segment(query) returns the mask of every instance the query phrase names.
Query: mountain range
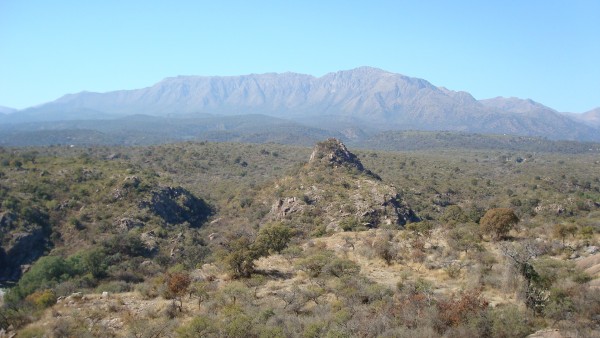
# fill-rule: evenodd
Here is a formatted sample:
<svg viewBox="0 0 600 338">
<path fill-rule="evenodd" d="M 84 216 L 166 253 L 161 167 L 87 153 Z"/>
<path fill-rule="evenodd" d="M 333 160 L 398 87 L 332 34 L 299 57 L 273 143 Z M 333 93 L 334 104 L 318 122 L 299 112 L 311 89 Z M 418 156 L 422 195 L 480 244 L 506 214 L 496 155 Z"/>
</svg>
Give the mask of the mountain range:
<svg viewBox="0 0 600 338">
<path fill-rule="evenodd" d="M 8 114 L 12 113 L 16 111 L 17 110 L 9 107 L 1 106 L 0 107 L 0 114 Z"/>
<path fill-rule="evenodd" d="M 543 137 L 553 139 L 588 141 L 600 141 L 600 108 L 581 114 L 560 113 L 532 100 L 500 97 L 479 101 L 468 93 L 434 86 L 426 80 L 401 75 L 370 67 L 362 67 L 351 70 L 334 72 L 320 77 L 294 73 L 273 73 L 223 77 L 183 76 L 167 78 L 150 87 L 132 90 L 123 90 L 104 93 L 85 92 L 66 95 L 51 102 L 0 116 L 0 130 L 38 130 L 57 129 L 56 122 L 95 120 L 91 129 L 96 130 L 111 123 L 105 122 L 134 115 L 146 122 L 155 121 L 151 117 L 175 119 L 220 118 L 243 115 L 270 117 L 285 120 L 293 124 L 339 134 L 351 139 L 360 139 L 383 131 L 398 130 L 439 130 Z"/>
</svg>

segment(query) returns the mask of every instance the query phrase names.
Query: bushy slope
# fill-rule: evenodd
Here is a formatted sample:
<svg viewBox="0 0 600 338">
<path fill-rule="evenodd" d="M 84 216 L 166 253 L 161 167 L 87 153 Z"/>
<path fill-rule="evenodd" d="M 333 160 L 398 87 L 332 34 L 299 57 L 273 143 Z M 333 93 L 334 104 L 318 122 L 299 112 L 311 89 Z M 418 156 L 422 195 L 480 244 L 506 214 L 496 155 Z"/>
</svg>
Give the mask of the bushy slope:
<svg viewBox="0 0 600 338">
<path fill-rule="evenodd" d="M 316 336 L 523 336 L 543 327 L 558 328 L 565 335 L 593 336 L 599 329 L 596 315 L 600 309 L 596 270 L 591 270 L 599 244 L 600 177 L 597 156 L 589 154 L 532 153 L 518 150 L 401 152 L 351 151 L 335 140 L 327 140 L 313 149 L 268 144 L 184 143 L 143 147 L 91 147 L 3 148 L 0 154 L 1 220 L 4 245 L 34 228 L 47 229 L 39 258 L 6 295 L 0 318 L 1 329 L 11 325 L 23 335 L 162 336 L 302 336 L 310 333 Z M 477 223 L 488 209 L 511 208 L 521 221 L 504 236 L 491 236 Z M 419 215 L 409 220 L 401 215 Z"/>
</svg>

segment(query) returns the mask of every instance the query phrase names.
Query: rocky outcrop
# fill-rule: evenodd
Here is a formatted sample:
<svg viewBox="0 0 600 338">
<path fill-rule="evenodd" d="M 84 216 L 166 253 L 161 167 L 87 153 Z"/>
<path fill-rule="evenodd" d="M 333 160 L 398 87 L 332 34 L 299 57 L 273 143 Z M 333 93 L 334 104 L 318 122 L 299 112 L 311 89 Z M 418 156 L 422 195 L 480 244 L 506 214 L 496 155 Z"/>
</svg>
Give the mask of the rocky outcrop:
<svg viewBox="0 0 600 338">
<path fill-rule="evenodd" d="M 350 152 L 342 142 L 334 138 L 330 138 L 325 141 L 317 143 L 313 149 L 309 161 L 310 164 L 323 163 L 335 167 L 344 166 L 350 168 L 354 168 L 359 171 L 364 171 L 364 167 L 356 155 Z"/>
<path fill-rule="evenodd" d="M 325 225 L 328 230 L 336 231 L 360 228 L 374 228 L 385 225 L 401 227 L 410 222 L 416 222 L 420 220 L 413 210 L 403 201 L 401 196 L 394 187 L 384 184 L 377 175 L 364 168 L 357 156 L 349 151 L 343 143 L 335 139 L 329 139 L 317 144 L 313 150 L 308 164 L 295 177 L 287 177 L 279 181 L 275 188 L 280 197 L 272 203 L 267 218 L 271 220 L 288 221 L 292 224 L 299 224 L 308 231 L 320 224 Z"/>
<path fill-rule="evenodd" d="M 140 203 L 140 207 L 149 209 L 153 213 L 165 221 L 165 223 L 172 225 L 187 222 L 193 227 L 200 227 L 208 218 L 212 214 L 212 210 L 206 202 L 195 196 L 187 190 L 181 187 L 164 187 L 152 190 L 150 198 Z"/>
<path fill-rule="evenodd" d="M 357 156 L 349 151 L 345 145 L 340 141 L 334 138 L 330 138 L 325 141 L 317 143 L 313 149 L 309 161 L 309 165 L 314 166 L 324 165 L 336 168 L 345 168 L 366 174 L 376 179 L 380 180 L 380 177 L 369 170 L 365 169 L 363 165 Z"/>
<path fill-rule="evenodd" d="M 8 235 L 9 238 L 5 238 L 6 244 L 0 247 L 0 281 L 14 281 L 19 279 L 26 268 L 38 258 L 43 255 L 48 246 L 48 231 L 40 226 L 32 226 L 25 231 L 15 232 Z"/>
</svg>

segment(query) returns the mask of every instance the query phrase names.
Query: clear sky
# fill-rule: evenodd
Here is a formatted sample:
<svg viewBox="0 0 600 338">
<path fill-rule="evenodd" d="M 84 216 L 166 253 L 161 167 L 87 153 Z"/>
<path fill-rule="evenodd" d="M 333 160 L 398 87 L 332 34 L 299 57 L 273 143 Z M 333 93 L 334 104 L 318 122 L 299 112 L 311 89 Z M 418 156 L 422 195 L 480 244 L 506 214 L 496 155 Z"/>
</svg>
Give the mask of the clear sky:
<svg viewBox="0 0 600 338">
<path fill-rule="evenodd" d="M 83 91 L 106 91 L 147 87 L 166 77 L 181 75 L 232 75 L 289 71 L 320 76 L 326 73 L 363 66 L 370 66 L 427 80 L 435 85 L 469 92 L 478 99 L 500 96 L 530 98 L 560 111 L 581 112 L 600 106 L 600 1 L 594 0 L 404 1 L 301 0 L 259 1 L 158 1 L 0 0 L 0 105 L 23 108 L 53 100 L 65 94 Z"/>
</svg>

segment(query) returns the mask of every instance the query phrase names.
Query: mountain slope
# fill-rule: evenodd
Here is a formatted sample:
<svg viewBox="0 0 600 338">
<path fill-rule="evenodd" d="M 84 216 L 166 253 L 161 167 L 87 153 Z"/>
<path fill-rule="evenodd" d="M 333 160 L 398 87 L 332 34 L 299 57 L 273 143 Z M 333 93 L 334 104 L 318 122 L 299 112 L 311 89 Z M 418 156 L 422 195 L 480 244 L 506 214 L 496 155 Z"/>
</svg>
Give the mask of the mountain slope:
<svg viewBox="0 0 600 338">
<path fill-rule="evenodd" d="M 12 113 L 16 111 L 17 110 L 9 107 L 1 106 L 0 107 L 0 114 L 8 114 Z"/>
<path fill-rule="evenodd" d="M 141 114 L 159 116 L 182 117 L 205 113 L 223 115 L 262 114 L 299 121 L 310 121 L 312 126 L 325 126 L 340 132 L 350 128 L 346 125 L 339 129 L 328 121 L 342 118 L 346 121 L 353 121 L 350 130 L 354 126 L 379 130 L 403 130 L 410 129 L 505 133 L 542 136 L 559 139 L 599 140 L 598 130 L 568 118 L 547 107 L 532 101 L 500 98 L 478 101 L 466 92 L 457 92 L 435 86 L 425 80 L 388 72 L 375 68 L 362 67 L 352 70 L 330 73 L 318 78 L 313 76 L 293 73 L 278 74 L 274 73 L 224 77 L 181 76 L 166 79 L 150 87 L 134 90 L 126 90 L 103 93 L 86 92 L 67 95 L 55 101 L 3 117 L 6 123 L 76 119 L 92 119 Z"/>
<path fill-rule="evenodd" d="M 571 113 L 567 115 L 570 118 L 574 120 L 585 124 L 592 127 L 599 128 L 600 128 L 600 107 L 594 109 L 587 112 L 581 114 Z"/>
</svg>

